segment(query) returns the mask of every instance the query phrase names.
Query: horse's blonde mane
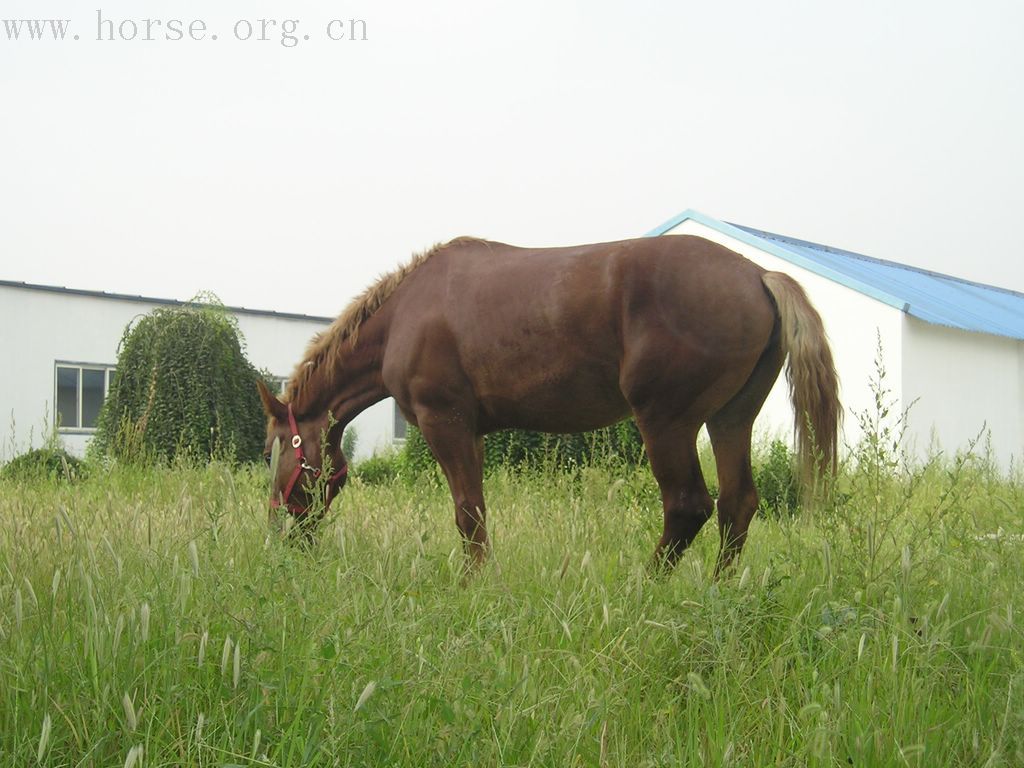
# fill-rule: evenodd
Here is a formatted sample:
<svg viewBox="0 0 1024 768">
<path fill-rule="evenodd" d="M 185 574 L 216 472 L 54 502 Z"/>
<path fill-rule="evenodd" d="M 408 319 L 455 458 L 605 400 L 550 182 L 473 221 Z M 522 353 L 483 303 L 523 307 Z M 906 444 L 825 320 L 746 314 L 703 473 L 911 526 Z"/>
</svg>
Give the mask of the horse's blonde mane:
<svg viewBox="0 0 1024 768">
<path fill-rule="evenodd" d="M 350 340 L 353 347 L 356 343 L 360 326 L 382 306 L 409 274 L 437 253 L 458 244 L 473 242 L 479 242 L 474 238 L 460 237 L 446 243 L 439 243 L 428 249 L 413 256 L 408 263 L 381 276 L 350 303 L 326 330 L 315 335 L 307 348 L 304 358 L 296 367 L 287 385 L 283 401 L 295 403 L 315 371 L 326 365 L 330 371 L 338 369 L 345 341 Z"/>
</svg>

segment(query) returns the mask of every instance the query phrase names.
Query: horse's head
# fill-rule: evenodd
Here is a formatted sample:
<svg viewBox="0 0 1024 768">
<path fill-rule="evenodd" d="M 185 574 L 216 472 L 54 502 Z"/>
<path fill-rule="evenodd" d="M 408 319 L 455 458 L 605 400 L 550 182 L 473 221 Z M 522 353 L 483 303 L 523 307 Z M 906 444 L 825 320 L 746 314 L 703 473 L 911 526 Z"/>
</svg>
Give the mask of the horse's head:
<svg viewBox="0 0 1024 768">
<path fill-rule="evenodd" d="M 290 405 L 283 402 L 270 392 L 262 382 L 258 382 L 259 392 L 268 420 L 264 455 L 273 472 L 270 504 L 272 508 L 285 507 L 298 523 L 302 523 L 307 535 L 324 514 L 335 496 L 346 483 L 348 466 L 340 446 L 342 428 L 333 422 L 329 411 L 316 418 L 298 418 Z M 271 459 L 277 457 L 276 465 Z"/>
</svg>

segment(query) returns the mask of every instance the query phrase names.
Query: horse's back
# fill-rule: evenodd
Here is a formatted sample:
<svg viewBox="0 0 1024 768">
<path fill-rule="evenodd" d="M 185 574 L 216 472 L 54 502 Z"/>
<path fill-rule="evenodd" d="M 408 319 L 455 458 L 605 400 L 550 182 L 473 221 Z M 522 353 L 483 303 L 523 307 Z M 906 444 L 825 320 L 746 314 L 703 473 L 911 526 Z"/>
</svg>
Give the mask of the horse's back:
<svg viewBox="0 0 1024 768">
<path fill-rule="evenodd" d="M 523 426 L 554 431 L 581 430 L 612 423 L 628 414 L 630 389 L 643 388 L 644 382 L 668 376 L 684 379 L 696 366 L 713 378 L 720 367 L 753 365 L 769 339 L 775 312 L 761 284 L 762 269 L 728 249 L 698 237 L 672 236 L 557 248 L 531 249 L 487 241 L 460 240 L 436 254 L 407 278 L 391 326 L 384 378 L 399 400 L 416 400 L 416 379 L 428 390 L 434 385 L 471 394 L 479 402 L 481 420 L 495 426 Z"/>
<path fill-rule="evenodd" d="M 510 364 L 518 353 L 549 345 L 589 360 L 621 360 L 624 345 L 637 335 L 654 332 L 721 354 L 763 346 L 775 320 L 775 311 L 761 281 L 764 269 L 721 245 L 695 236 L 668 236 L 559 248 L 530 249 L 489 242 L 468 245 L 450 253 L 445 268 L 446 299 L 441 310 L 462 343 L 462 351 L 471 354 L 476 345 L 486 348 L 487 356 L 495 356 L 494 346 L 502 348 Z"/>
</svg>

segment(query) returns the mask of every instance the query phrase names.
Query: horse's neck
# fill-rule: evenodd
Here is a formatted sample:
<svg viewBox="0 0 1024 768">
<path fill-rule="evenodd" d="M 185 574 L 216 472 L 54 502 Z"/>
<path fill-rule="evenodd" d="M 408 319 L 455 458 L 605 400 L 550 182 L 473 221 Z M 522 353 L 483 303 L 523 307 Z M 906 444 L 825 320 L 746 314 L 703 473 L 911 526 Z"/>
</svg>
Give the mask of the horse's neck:
<svg viewBox="0 0 1024 768">
<path fill-rule="evenodd" d="M 386 318 L 373 316 L 359 328 L 355 345 L 348 339 L 340 342 L 344 347 L 338 356 L 332 370 L 325 370 L 311 378 L 310 384 L 314 387 L 317 394 L 311 403 L 302 409 L 310 414 L 323 413 L 329 409 L 337 423 L 343 427 L 365 409 L 388 396 L 383 384 L 381 372 L 387 326 Z"/>
</svg>

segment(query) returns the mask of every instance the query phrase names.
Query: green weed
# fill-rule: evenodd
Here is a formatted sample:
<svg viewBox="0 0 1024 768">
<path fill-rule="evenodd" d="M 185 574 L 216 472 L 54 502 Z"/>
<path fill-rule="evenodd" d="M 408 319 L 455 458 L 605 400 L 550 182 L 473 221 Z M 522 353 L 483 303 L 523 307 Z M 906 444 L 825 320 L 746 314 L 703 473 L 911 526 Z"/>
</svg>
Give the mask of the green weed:
<svg viewBox="0 0 1024 768">
<path fill-rule="evenodd" d="M 335 503 L 312 550 L 292 546 L 267 528 L 267 469 L 231 465 L 97 468 L 74 486 L 30 479 L 0 483 L 0 765 L 390 766 L 471 765 L 606 766 L 730 765 L 1007 766 L 1024 764 L 1024 642 L 1021 622 L 1023 488 L 968 460 L 915 468 L 850 466 L 839 480 L 846 491 L 823 513 L 757 518 L 737 570 L 720 582 L 710 580 L 719 534 L 710 522 L 669 579 L 650 580 L 643 569 L 660 531 L 659 495 L 647 469 L 584 467 L 571 475 L 496 469 L 486 480 L 494 558 L 469 587 L 460 587 L 462 552 L 448 490 L 432 480 L 374 484 L 354 478 Z"/>
</svg>

